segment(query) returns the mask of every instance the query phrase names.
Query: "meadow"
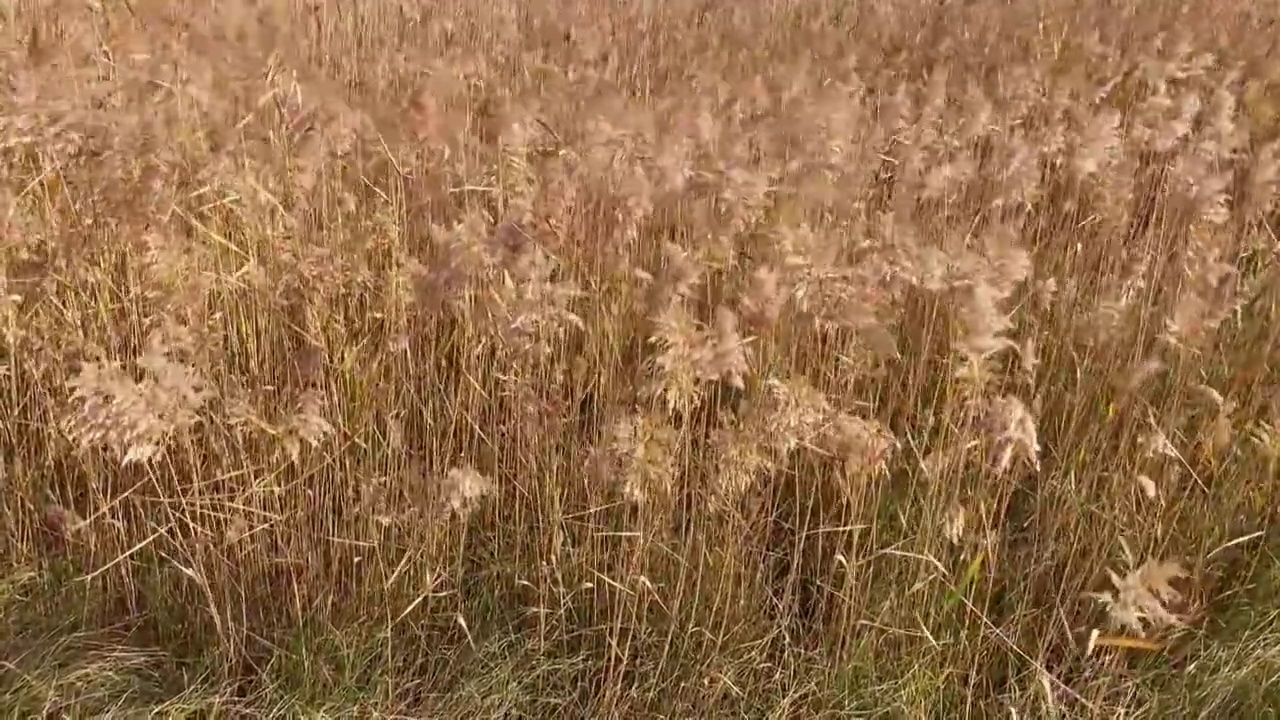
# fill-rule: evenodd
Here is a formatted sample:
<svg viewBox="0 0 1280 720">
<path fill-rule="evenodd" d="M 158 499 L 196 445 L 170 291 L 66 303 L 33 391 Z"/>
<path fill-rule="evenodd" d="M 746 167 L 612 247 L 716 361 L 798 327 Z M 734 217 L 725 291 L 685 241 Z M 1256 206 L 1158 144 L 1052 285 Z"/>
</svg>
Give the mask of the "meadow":
<svg viewBox="0 0 1280 720">
<path fill-rule="evenodd" d="M 220 0 L 204 3 L 11 0 L 0 16 L 0 717 L 1269 718 L 1280 709 L 1280 119 L 1280 7 L 1274 1 L 798 2 Z"/>
</svg>

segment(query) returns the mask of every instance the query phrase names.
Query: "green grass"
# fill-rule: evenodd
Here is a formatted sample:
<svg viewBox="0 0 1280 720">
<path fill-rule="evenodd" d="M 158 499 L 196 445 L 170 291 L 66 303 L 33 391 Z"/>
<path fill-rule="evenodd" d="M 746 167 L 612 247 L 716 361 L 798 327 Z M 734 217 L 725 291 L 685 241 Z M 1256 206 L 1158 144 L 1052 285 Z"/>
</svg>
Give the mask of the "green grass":
<svg viewBox="0 0 1280 720">
<path fill-rule="evenodd" d="M 646 628 L 630 639 L 625 660 L 597 641 L 563 636 L 546 645 L 486 612 L 494 609 L 497 598 L 475 599 L 468 609 L 468 633 L 444 616 L 398 626 L 392 633 L 359 622 L 347 627 L 294 628 L 262 641 L 247 654 L 255 659 L 237 678 L 224 677 L 225 660 L 191 646 L 146 642 L 160 633 L 166 618 L 141 616 L 105 630 L 82 622 L 89 596 L 84 583 L 53 567 L 10 575 L 0 586 L 0 692 L 6 717 L 163 716 L 167 717 L 310 716 L 398 716 L 455 718 L 524 717 L 868 717 L 907 718 L 988 717 L 989 709 L 972 706 L 977 679 L 956 662 L 973 652 L 920 654 L 914 666 L 904 665 L 892 646 L 854 648 L 844 665 L 833 667 L 819 655 L 788 647 L 779 633 L 738 647 L 712 646 L 686 637 L 673 641 Z M 1129 675 L 1129 683 L 1112 683 L 1141 717 L 1276 717 L 1280 702 L 1280 614 L 1270 601 L 1280 589 L 1274 536 L 1266 555 L 1236 579 L 1239 588 L 1214 608 L 1212 621 L 1166 654 L 1116 654 L 1109 663 L 1116 676 Z M 1031 665 L 1021 664 L 1005 691 L 1006 703 L 1028 717 L 1046 716 L 1041 688 Z M 1105 717 L 1069 700 L 1061 703 L 1058 717 Z M 942 643 L 965 642 L 963 636 L 941 639 Z"/>
</svg>

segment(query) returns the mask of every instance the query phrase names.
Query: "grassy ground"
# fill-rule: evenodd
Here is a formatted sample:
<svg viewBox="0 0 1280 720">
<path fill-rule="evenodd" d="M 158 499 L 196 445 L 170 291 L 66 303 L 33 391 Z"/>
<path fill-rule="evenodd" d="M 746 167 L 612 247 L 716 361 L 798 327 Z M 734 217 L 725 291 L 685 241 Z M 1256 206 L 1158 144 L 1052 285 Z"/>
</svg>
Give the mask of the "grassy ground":
<svg viewBox="0 0 1280 720">
<path fill-rule="evenodd" d="M 233 0 L 200 6 L 34 0 L 0 7 L 0 328 L 0 716 L 762 717 L 1274 717 L 1280 704 L 1280 530 L 1280 242 L 1280 47 L 1267 3 L 782 3 L 351 3 Z"/>
</svg>

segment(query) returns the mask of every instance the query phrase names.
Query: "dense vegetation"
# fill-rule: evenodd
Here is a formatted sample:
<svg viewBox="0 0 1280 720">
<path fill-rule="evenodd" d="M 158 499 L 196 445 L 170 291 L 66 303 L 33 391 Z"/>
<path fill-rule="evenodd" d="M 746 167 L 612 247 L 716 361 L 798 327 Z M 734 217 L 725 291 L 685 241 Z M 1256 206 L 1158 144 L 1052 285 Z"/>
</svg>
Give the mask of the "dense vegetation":
<svg viewBox="0 0 1280 720">
<path fill-rule="evenodd" d="M 610 2 L 370 2 L 240 0 L 200 3 L 17 1 L 0 11 L 0 705 L 5 716 L 335 715 L 445 717 L 1261 717 L 1279 707 L 1280 311 L 1280 57 L 1275 2 Z"/>
</svg>

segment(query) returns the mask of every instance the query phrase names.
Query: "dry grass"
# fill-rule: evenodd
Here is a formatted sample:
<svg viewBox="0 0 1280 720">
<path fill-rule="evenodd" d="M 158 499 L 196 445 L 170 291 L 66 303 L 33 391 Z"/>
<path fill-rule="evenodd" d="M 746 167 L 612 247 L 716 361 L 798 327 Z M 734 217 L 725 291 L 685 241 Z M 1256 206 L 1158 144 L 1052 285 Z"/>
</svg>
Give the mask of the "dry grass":
<svg viewBox="0 0 1280 720">
<path fill-rule="evenodd" d="M 1280 503 L 1280 54 L 1274 3 L 845 3 L 354 3 L 235 0 L 197 5 L 22 0 L 1 8 L 0 183 L 0 489 L 0 693 L 13 716 L 382 714 L 439 717 L 1003 717 L 1262 716 L 1280 706 L 1279 532 L 1272 526 Z"/>
</svg>

